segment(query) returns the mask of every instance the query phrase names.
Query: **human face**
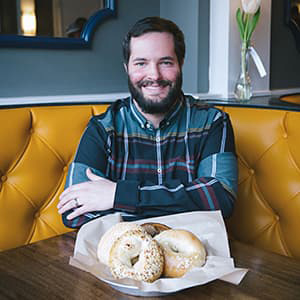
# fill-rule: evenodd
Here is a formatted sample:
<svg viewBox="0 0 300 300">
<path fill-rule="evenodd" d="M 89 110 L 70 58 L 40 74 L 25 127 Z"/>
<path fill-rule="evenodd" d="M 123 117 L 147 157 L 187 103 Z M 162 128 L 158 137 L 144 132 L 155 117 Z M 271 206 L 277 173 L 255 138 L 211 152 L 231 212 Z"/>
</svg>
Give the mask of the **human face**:
<svg viewBox="0 0 300 300">
<path fill-rule="evenodd" d="M 143 112 L 148 113 L 166 113 L 175 101 L 180 97 L 182 82 L 181 68 L 178 62 L 174 47 L 173 35 L 163 32 L 151 32 L 138 37 L 132 38 L 130 42 L 130 55 L 127 67 L 129 88 L 133 97 Z"/>
</svg>

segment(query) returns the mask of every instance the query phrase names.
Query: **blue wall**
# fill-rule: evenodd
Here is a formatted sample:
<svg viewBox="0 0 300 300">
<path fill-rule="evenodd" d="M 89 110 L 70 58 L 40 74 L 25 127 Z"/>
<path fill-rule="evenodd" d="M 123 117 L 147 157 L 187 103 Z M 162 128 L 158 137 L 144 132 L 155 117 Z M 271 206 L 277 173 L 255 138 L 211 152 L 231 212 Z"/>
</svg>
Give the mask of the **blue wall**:
<svg viewBox="0 0 300 300">
<path fill-rule="evenodd" d="M 122 56 L 121 45 L 123 37 L 128 29 L 138 19 L 150 15 L 159 15 L 160 11 L 160 0 L 120 0 L 116 1 L 117 7 L 117 18 L 107 20 L 99 26 L 94 36 L 92 49 L 69 50 L 27 49 L 0 48 L 0 97 L 37 96 L 62 95 L 83 94 L 93 94 L 115 92 L 127 92 L 127 81 L 122 63 Z"/>
<path fill-rule="evenodd" d="M 121 45 L 123 37 L 135 21 L 143 17 L 156 15 L 172 19 L 180 26 L 186 36 L 187 54 L 184 72 L 184 92 L 208 92 L 208 76 L 209 24 L 209 0 L 189 0 L 188 2 L 180 0 L 116 0 L 117 8 L 117 17 L 106 21 L 97 28 L 94 36 L 92 49 L 70 50 L 24 49 L 0 48 L 0 64 L 2 72 L 0 72 L 0 97 L 45 96 L 66 95 L 97 94 L 114 92 L 119 93 L 127 92 L 127 79 L 123 67 Z"/>
<path fill-rule="evenodd" d="M 177 0 L 116 0 L 117 8 L 117 17 L 106 21 L 97 28 L 93 41 L 92 49 L 70 50 L 28 49 L 0 48 L 0 97 L 44 96 L 113 93 L 127 92 L 127 81 L 122 62 L 121 44 L 124 35 L 136 20 L 146 16 L 155 15 L 171 18 L 180 25 L 186 35 L 187 49 L 187 54 L 184 72 L 184 92 L 208 92 L 209 48 L 209 0 L 191 0 L 187 1 Z M 300 88 L 300 52 L 297 51 L 293 35 L 284 22 L 284 0 L 272 1 L 272 24 L 270 89 Z"/>
</svg>

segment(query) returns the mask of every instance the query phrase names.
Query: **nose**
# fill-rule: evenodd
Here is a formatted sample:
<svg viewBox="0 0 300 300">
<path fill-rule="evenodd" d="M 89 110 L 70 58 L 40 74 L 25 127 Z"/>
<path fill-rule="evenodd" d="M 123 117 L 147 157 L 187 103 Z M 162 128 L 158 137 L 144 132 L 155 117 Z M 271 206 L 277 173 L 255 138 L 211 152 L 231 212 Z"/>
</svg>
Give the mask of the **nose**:
<svg viewBox="0 0 300 300">
<path fill-rule="evenodd" d="M 147 75 L 148 79 L 155 80 L 161 79 L 160 78 L 161 76 L 159 66 L 157 64 L 153 63 L 151 64 L 149 64 L 148 74 Z"/>
</svg>

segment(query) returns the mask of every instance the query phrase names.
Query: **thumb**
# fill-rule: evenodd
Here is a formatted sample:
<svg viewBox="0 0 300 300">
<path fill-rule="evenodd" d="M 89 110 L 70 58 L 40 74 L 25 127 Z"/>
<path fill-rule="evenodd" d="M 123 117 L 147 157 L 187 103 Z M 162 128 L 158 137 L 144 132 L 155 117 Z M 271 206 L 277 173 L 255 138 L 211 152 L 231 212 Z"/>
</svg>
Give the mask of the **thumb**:
<svg viewBox="0 0 300 300">
<path fill-rule="evenodd" d="M 94 181 L 102 179 L 103 178 L 93 173 L 90 168 L 87 168 L 86 173 L 86 175 L 88 178 L 89 179 L 92 181 Z"/>
</svg>

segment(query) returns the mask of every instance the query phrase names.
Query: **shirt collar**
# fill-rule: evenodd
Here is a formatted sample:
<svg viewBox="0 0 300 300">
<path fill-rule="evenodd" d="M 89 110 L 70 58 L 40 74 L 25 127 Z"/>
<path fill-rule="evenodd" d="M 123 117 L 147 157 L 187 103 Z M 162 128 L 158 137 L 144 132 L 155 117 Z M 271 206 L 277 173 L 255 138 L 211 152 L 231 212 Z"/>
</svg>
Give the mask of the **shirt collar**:
<svg viewBox="0 0 300 300">
<path fill-rule="evenodd" d="M 183 92 L 180 97 L 180 100 L 175 103 L 166 115 L 164 119 L 161 122 L 159 127 L 161 128 L 167 126 L 172 122 L 179 112 L 180 111 L 183 104 L 184 97 Z M 136 106 L 134 102 L 132 96 L 130 99 L 130 109 L 133 115 L 138 122 L 142 129 L 146 128 L 149 129 L 154 126 L 150 123 L 141 113 Z"/>
</svg>

